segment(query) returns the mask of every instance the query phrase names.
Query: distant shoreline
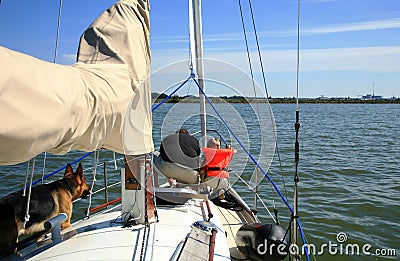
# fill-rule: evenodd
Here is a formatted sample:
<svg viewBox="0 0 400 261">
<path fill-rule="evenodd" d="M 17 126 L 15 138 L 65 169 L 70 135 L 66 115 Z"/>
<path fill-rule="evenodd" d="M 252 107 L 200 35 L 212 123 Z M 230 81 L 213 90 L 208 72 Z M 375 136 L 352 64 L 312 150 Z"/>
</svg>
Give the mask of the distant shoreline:
<svg viewBox="0 0 400 261">
<path fill-rule="evenodd" d="M 326 104 L 400 104 L 400 100 L 399 98 L 395 99 L 391 99 L 369 100 L 365 100 L 353 98 L 347 99 L 328 99 L 308 98 L 299 98 L 299 103 L 305 103 Z M 295 99 L 279 98 L 269 98 L 269 103 L 295 103 L 296 101 Z"/>
<path fill-rule="evenodd" d="M 299 103 L 322 104 L 400 104 L 400 98 L 386 98 L 367 100 L 369 99 L 353 98 L 348 97 L 346 98 L 331 98 L 323 97 L 321 98 L 299 98 Z M 210 100 L 214 103 L 220 103 L 224 102 L 231 103 L 264 103 L 266 98 L 261 98 L 234 96 L 226 97 L 228 96 L 222 96 L 220 97 L 210 97 Z M 183 97 L 175 95 L 165 102 L 170 103 L 199 103 L 199 98 L 195 96 L 185 96 Z M 287 103 L 296 103 L 296 98 L 292 97 L 277 98 L 269 97 L 268 102 L 272 104 Z M 152 99 L 154 103 L 159 103 L 165 99 L 168 96 L 164 94 L 152 93 Z"/>
</svg>

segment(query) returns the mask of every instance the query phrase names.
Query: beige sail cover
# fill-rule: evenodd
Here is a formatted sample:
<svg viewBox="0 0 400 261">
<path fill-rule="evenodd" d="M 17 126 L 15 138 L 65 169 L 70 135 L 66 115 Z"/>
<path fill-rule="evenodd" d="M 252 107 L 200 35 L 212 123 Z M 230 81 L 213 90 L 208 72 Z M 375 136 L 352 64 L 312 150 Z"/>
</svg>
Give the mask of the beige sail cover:
<svg viewBox="0 0 400 261">
<path fill-rule="evenodd" d="M 151 93 L 149 79 L 150 61 L 149 38 L 149 6 L 146 0 L 124 0 L 115 4 L 97 18 L 93 24 L 82 35 L 78 52 L 78 62 L 71 66 L 59 65 L 39 60 L 33 57 L 0 47 L 0 165 L 8 165 L 23 162 L 45 151 L 57 154 L 63 154 L 72 150 L 91 151 L 102 148 L 133 155 L 147 153 L 153 150 L 151 114 Z"/>
</svg>

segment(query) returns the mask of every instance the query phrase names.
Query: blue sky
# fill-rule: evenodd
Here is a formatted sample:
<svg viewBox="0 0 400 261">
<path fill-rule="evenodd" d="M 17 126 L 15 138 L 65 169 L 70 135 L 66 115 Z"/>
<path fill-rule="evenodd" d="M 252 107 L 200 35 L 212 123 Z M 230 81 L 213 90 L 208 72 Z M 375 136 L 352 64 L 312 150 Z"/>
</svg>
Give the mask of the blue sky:
<svg viewBox="0 0 400 261">
<path fill-rule="evenodd" d="M 303 0 L 301 6 L 300 97 L 336 96 L 347 97 L 355 97 L 371 92 L 374 84 L 376 94 L 386 97 L 400 97 L 400 0 Z M 296 77 L 296 58 L 297 0 L 253 0 L 252 4 L 267 78 L 269 95 L 276 97 L 295 97 Z M 0 7 L 0 45 L 35 56 L 44 60 L 53 61 L 58 9 L 58 1 L 36 1 L 2 0 Z M 205 58 L 220 60 L 249 72 L 238 4 L 238 0 L 203 0 L 203 18 L 204 54 Z M 188 59 L 188 47 L 187 0 L 166 1 L 162 0 L 151 0 L 151 29 L 152 71 L 177 61 Z M 64 0 L 62 14 L 60 38 L 57 63 L 73 64 L 80 35 L 91 22 L 114 1 L 91 1 Z M 256 79 L 258 83 L 262 84 L 249 10 L 247 0 L 242 0 L 242 4 Z M 242 79 L 235 79 L 235 74 L 228 76 L 217 66 L 209 66 L 214 70 L 207 75 L 211 79 L 224 82 L 230 80 L 239 83 L 239 93 L 251 95 L 251 82 L 247 82 Z M 152 86 L 154 91 L 162 91 L 166 86 L 155 80 Z M 182 74 L 177 74 L 172 82 L 185 77 L 186 72 L 184 68 Z"/>
</svg>

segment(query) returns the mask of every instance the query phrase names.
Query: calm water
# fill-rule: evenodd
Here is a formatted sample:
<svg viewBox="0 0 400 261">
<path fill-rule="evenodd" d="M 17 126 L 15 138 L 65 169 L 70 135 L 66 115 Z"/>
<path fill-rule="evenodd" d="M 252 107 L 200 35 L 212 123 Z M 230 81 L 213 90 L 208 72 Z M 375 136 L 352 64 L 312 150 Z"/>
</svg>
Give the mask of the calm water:
<svg viewBox="0 0 400 261">
<path fill-rule="evenodd" d="M 356 244 L 361 247 L 366 244 L 372 245 L 370 252 L 380 249 L 396 249 L 397 257 L 351 256 L 336 254 L 325 249 L 323 256 L 316 256 L 316 260 L 374 260 L 399 259 L 400 226 L 398 222 L 400 218 L 400 148 L 399 143 L 400 105 L 300 104 L 300 120 L 299 209 L 304 231 L 309 242 L 315 244 L 318 250 L 323 244 L 336 243 L 344 249 L 351 244 Z M 275 120 L 279 155 L 275 154 L 272 161 L 272 153 L 275 143 L 273 136 L 274 129 L 267 110 L 263 109 L 261 125 L 253 121 L 255 115 L 247 105 L 220 106 L 225 115 L 232 118 L 233 129 L 253 154 L 266 166 L 271 162 L 270 175 L 282 192 L 288 195 L 289 204 L 292 204 L 294 165 L 294 115 L 295 105 L 291 104 L 272 105 Z M 154 137 L 157 148 L 161 137 L 175 130 L 178 125 L 183 125 L 193 132 L 199 130 L 194 128 L 199 122 L 195 105 L 189 104 L 180 105 L 171 110 L 171 104 L 154 113 Z M 26 163 L 11 167 L 0 167 L 3 182 L 0 196 L 23 187 Z M 282 226 L 287 226 L 289 214 L 279 197 L 265 181 L 259 188 L 259 192 L 264 199 L 266 205 L 272 210 L 273 200 L 277 205 Z M 252 173 L 252 166 L 244 153 L 240 152 L 234 158 L 231 167 L 244 178 L 249 179 Z M 71 153 L 67 158 L 47 154 L 45 173 L 49 173 L 84 154 L 85 153 Z M 114 170 L 113 154 L 108 152 L 100 152 L 100 161 L 105 162 L 111 184 L 119 180 L 119 173 Z M 86 172 L 88 183 L 93 183 L 93 155 L 82 161 Z M 241 182 L 236 182 L 236 187 L 253 208 L 253 196 Z M 215 115 L 207 122 L 226 136 L 227 131 Z M 43 167 L 43 155 L 37 158 L 35 166 L 35 179 L 41 178 Z M 82 215 L 87 206 L 87 201 L 82 200 L 76 204 L 74 217 Z M 103 165 L 97 169 L 96 179 L 99 185 L 103 184 Z M 337 233 L 345 233 L 348 240 L 340 244 L 337 240 Z M 267 212 L 260 210 L 260 218 L 265 222 L 271 222 Z M 118 197 L 118 185 L 110 191 L 110 200 Z M 102 192 L 100 199 L 96 199 L 92 206 L 104 203 Z M 263 141 L 266 145 L 261 156 L 257 154 Z M 233 137 L 228 138 L 234 147 L 239 148 Z M 117 155 L 117 165 L 122 166 L 121 155 Z M 53 178 L 63 177 L 61 172 Z M 260 137 L 260 132 L 264 133 L 263 137 L 268 141 Z M 166 110 L 171 112 L 165 117 Z M 285 179 L 286 187 L 282 184 Z"/>
</svg>

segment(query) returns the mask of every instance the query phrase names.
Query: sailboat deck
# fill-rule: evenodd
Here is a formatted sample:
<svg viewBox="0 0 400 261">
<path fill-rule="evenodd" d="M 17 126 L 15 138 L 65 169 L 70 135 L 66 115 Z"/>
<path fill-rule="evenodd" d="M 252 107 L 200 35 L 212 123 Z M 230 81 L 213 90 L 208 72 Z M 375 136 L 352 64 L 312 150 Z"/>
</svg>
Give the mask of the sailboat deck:
<svg viewBox="0 0 400 261">
<path fill-rule="evenodd" d="M 240 216 L 238 212 L 231 210 L 219 207 L 217 207 L 218 213 L 218 215 L 221 219 L 222 225 L 227 237 L 227 241 L 231 256 L 235 257 L 235 259 L 242 260 L 247 260 L 245 256 L 238 250 L 235 240 L 237 231 L 238 231 L 243 224 L 245 224 L 244 218 Z"/>
<path fill-rule="evenodd" d="M 191 225 L 196 221 L 205 220 L 205 211 L 201 200 L 191 200 L 190 203 L 182 206 L 166 206 L 158 207 L 159 223 L 152 223 L 147 227 L 143 225 L 137 225 L 129 227 L 123 227 L 120 217 L 121 211 L 113 211 L 99 215 L 95 215 L 87 219 L 76 222 L 72 227 L 63 231 L 63 235 L 64 241 L 52 247 L 50 252 L 46 250 L 29 259 L 30 252 L 23 259 L 34 260 L 83 260 L 82 259 L 99 260 L 178 260 L 179 253 L 182 248 L 183 244 L 191 230 Z M 215 224 L 218 230 L 216 238 L 215 253 L 214 260 L 230 260 L 229 248 L 226 242 L 223 226 L 218 215 L 215 215 L 211 221 Z M 211 204 L 212 212 L 217 213 L 216 207 Z M 45 242 L 36 244 L 42 248 Z"/>
</svg>

